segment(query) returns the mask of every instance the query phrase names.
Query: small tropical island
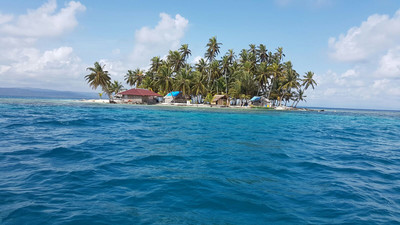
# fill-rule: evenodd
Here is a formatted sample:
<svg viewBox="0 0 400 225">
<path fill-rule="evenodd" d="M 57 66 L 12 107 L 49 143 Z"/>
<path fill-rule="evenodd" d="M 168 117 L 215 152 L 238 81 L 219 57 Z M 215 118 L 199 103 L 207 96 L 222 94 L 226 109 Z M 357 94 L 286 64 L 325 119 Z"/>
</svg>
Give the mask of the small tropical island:
<svg viewBox="0 0 400 225">
<path fill-rule="evenodd" d="M 138 68 L 134 70 L 128 70 L 123 80 L 132 88 L 127 91 L 119 80 L 112 81 L 109 72 L 105 70 L 105 66 L 95 61 L 94 66 L 86 69 L 91 73 L 84 77 L 88 84 L 94 89 L 101 88 L 100 99 L 104 92 L 109 98 L 108 103 L 137 104 L 151 104 L 203 106 L 234 107 L 263 107 L 281 110 L 296 110 L 299 102 L 306 101 L 305 93 L 310 87 L 314 89 L 317 85 L 313 72 L 309 71 L 302 76 L 294 69 L 291 61 L 284 61 L 283 47 L 276 48 L 275 52 L 268 51 L 265 44 L 250 44 L 248 49 L 242 49 L 237 56 L 232 48 L 218 59 L 222 43 L 218 42 L 216 37 L 211 37 L 206 45 L 206 51 L 203 58 L 193 65 L 186 60 L 192 55 L 187 43 L 175 51 L 170 50 L 164 60 L 157 56 L 151 59 L 149 70 L 145 70 Z"/>
</svg>

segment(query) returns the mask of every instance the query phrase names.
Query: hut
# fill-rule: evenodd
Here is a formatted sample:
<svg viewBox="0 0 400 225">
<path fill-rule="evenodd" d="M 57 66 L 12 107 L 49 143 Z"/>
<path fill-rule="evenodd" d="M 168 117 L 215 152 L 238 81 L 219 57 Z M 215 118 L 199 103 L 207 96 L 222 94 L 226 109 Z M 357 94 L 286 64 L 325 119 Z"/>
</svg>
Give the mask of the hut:
<svg viewBox="0 0 400 225">
<path fill-rule="evenodd" d="M 263 96 L 255 96 L 250 100 L 252 104 L 252 105 L 257 106 L 270 107 L 271 105 L 271 101 Z"/>
<path fill-rule="evenodd" d="M 186 100 L 185 96 L 183 96 L 182 92 L 178 91 L 174 91 L 169 93 L 164 97 L 164 102 L 167 103 L 186 103 L 187 98 Z"/>
<path fill-rule="evenodd" d="M 228 102 L 228 96 L 226 95 L 215 95 L 211 103 L 213 105 L 225 105 L 225 106 L 229 105 Z"/>
<path fill-rule="evenodd" d="M 134 88 L 129 90 L 118 93 L 119 96 L 121 96 L 121 100 L 123 103 L 142 104 L 154 104 L 158 102 L 158 97 L 162 97 L 162 96 L 152 91 L 145 89 L 138 89 Z"/>
</svg>

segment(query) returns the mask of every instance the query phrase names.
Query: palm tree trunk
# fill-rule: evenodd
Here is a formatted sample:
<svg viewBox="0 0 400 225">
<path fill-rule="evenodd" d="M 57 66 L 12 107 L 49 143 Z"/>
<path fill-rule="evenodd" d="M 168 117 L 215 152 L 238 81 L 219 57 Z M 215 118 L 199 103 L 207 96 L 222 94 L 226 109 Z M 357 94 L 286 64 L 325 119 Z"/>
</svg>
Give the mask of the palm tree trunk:
<svg viewBox="0 0 400 225">
<path fill-rule="evenodd" d="M 225 77 L 226 81 L 226 94 L 228 94 L 228 81 L 227 76 Z"/>
<path fill-rule="evenodd" d="M 281 104 L 282 102 L 282 100 L 285 94 L 284 90 L 283 93 L 281 97 L 279 99 L 279 106 L 283 105 Z"/>
<path fill-rule="evenodd" d="M 272 91 L 273 84 L 273 80 L 274 80 L 272 77 L 270 86 L 267 99 L 269 99 L 271 91 Z"/>
<path fill-rule="evenodd" d="M 107 93 L 107 94 L 109 97 L 109 103 L 112 103 L 113 102 L 113 98 L 112 93 Z"/>
</svg>

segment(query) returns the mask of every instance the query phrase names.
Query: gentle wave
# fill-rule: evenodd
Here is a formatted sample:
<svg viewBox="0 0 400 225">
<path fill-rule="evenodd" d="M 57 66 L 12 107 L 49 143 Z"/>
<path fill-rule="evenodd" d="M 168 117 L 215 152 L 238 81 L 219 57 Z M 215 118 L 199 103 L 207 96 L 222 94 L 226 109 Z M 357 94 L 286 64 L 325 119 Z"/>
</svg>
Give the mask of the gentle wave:
<svg viewBox="0 0 400 225">
<path fill-rule="evenodd" d="M 18 99 L 0 99 L 0 224 L 269 224 L 395 224 L 400 222 L 400 143 L 397 138 L 400 131 L 400 112 L 345 110 L 318 112 L 280 112 L 256 110 L 202 109 L 193 108 L 89 104 L 72 101 Z"/>
</svg>

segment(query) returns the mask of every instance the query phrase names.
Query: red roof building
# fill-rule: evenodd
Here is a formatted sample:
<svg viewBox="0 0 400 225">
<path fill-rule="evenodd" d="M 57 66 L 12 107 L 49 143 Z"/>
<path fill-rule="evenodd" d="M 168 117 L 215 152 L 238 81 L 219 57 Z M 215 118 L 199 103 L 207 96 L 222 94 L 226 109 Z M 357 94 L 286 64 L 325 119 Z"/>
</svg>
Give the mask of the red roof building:
<svg viewBox="0 0 400 225">
<path fill-rule="evenodd" d="M 157 97 L 162 97 L 162 95 L 160 95 L 152 91 L 145 89 L 138 89 L 134 88 L 129 90 L 118 93 L 121 97 L 121 99 L 123 103 L 140 104 L 154 104 L 160 101 L 157 99 Z"/>
<path fill-rule="evenodd" d="M 125 95 L 130 96 L 152 96 L 161 97 L 163 96 L 159 94 L 149 90 L 145 89 L 139 89 L 133 88 L 135 89 L 132 89 L 118 93 L 119 94 L 123 96 Z"/>
</svg>

